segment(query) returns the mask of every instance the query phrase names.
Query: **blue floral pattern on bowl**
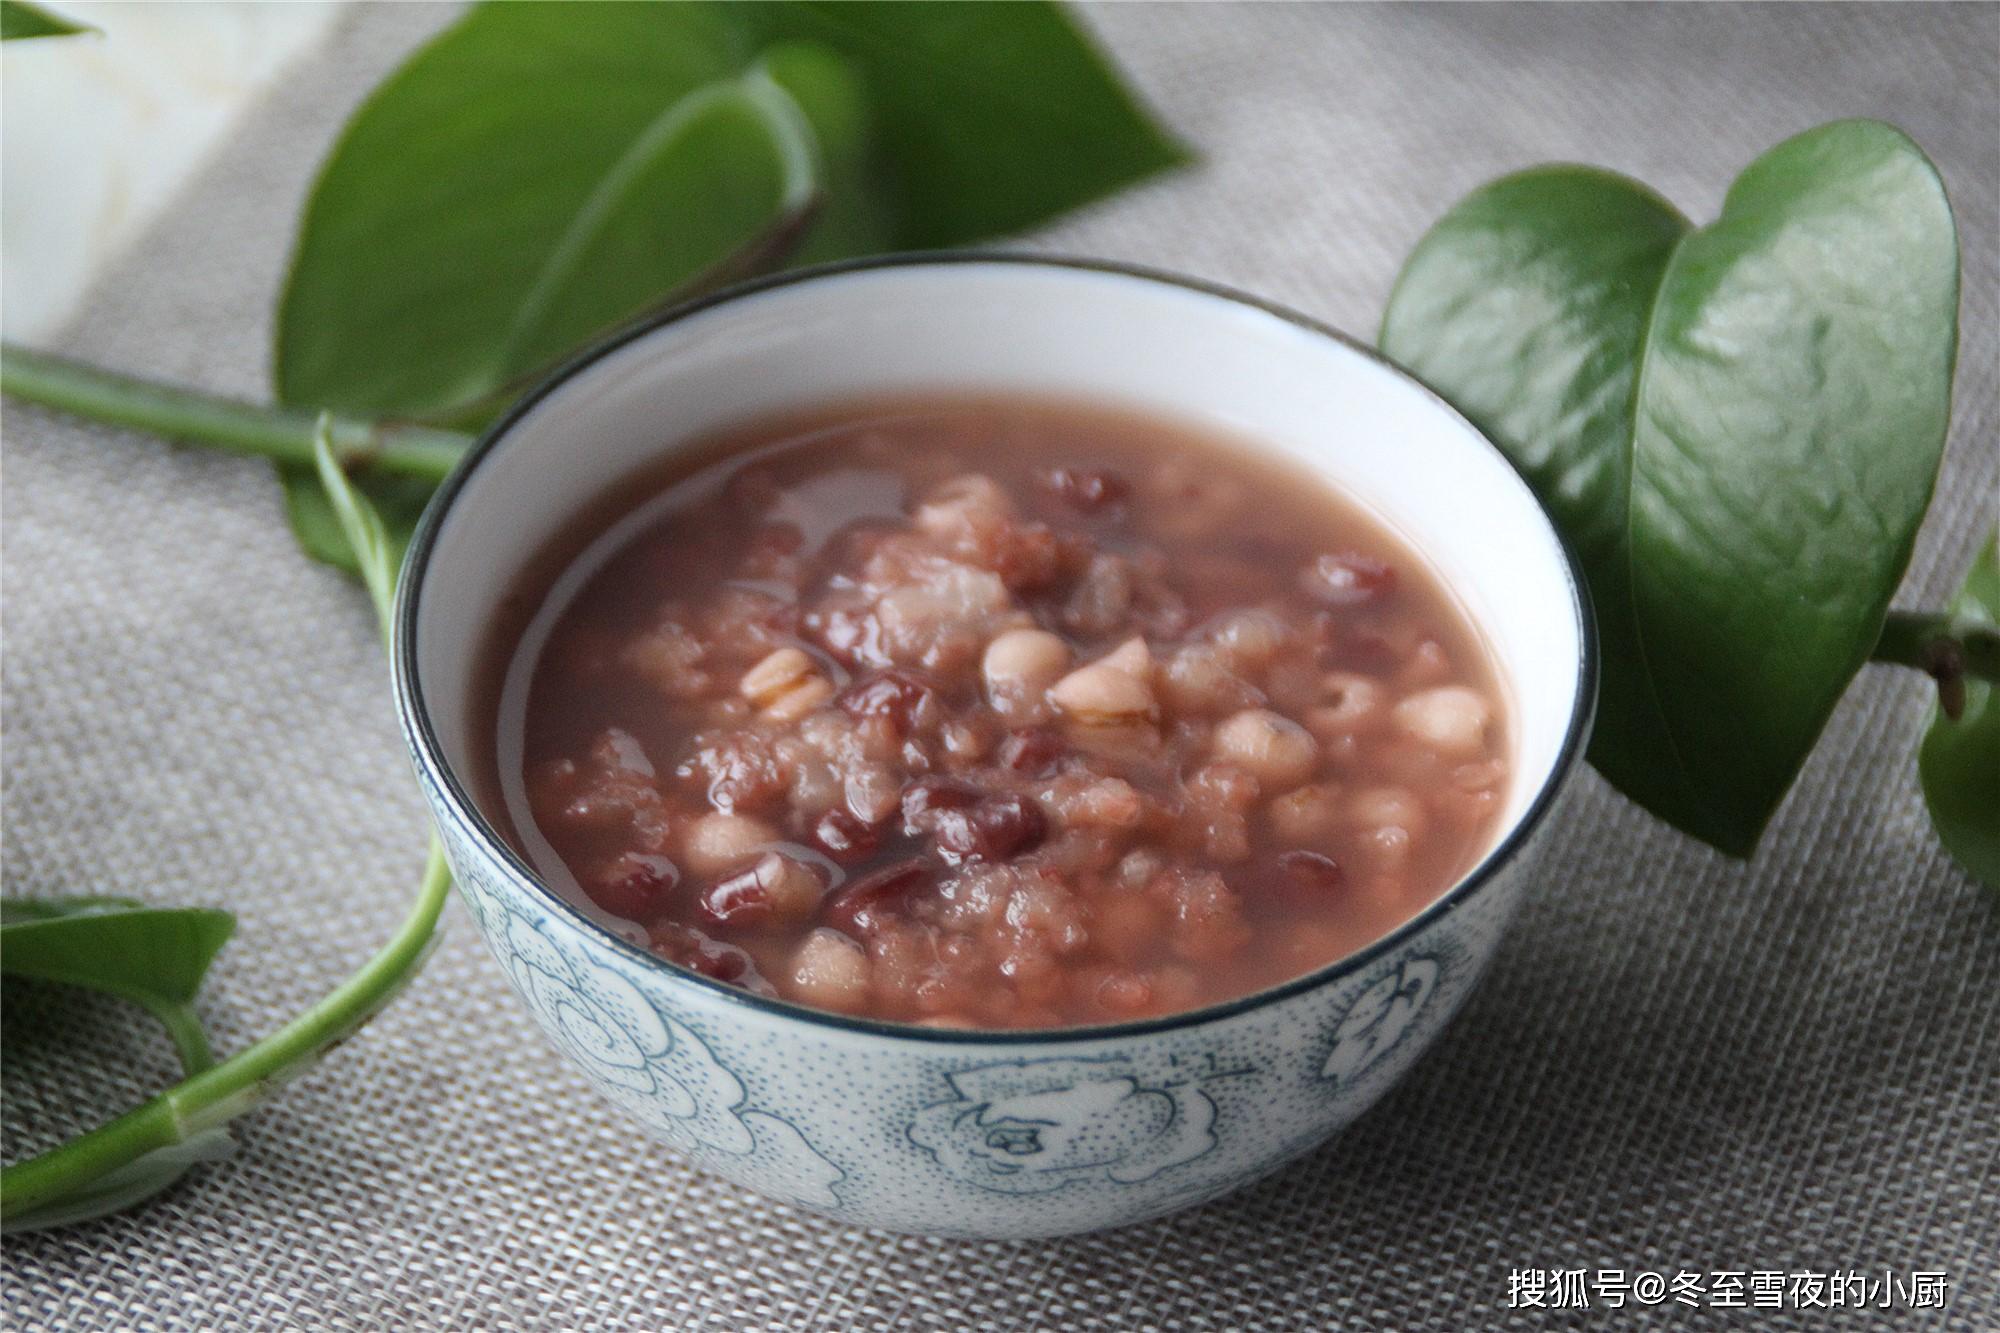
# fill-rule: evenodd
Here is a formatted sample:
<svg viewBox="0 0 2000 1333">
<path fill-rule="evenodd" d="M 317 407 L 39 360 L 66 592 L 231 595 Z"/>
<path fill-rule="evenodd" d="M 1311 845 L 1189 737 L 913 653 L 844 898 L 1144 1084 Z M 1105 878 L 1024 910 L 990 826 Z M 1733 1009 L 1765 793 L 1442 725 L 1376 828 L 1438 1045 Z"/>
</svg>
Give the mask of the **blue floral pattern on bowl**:
<svg viewBox="0 0 2000 1333">
<path fill-rule="evenodd" d="M 787 1120 L 747 1106 L 744 1086 L 692 1029 L 657 1008 L 627 974 L 592 960 L 587 951 L 557 942 L 562 929 L 550 920 L 507 909 L 484 886 L 463 892 L 509 978 L 559 1048 L 571 1057 L 601 1092 L 668 1143 L 692 1154 L 706 1150 L 733 1158 L 730 1174 L 740 1179 L 754 1178 L 760 1191 L 803 1206 L 834 1207 L 840 1203 L 836 1188 L 843 1175 Z"/>
<path fill-rule="evenodd" d="M 827 1016 L 808 1020 L 670 971 L 563 909 L 439 803 L 441 826 L 463 897 L 506 975 L 559 1050 L 612 1102 L 677 1151 L 742 1186 L 859 1224 L 966 1237 L 1052 1235 L 1129 1222 L 1203 1202 L 1260 1176 L 1320 1142 L 1371 1104 L 1428 1044 L 1471 988 L 1518 895 L 1522 876 L 1511 872 L 1395 949 L 1292 996 L 1203 1021 L 1123 1034 L 1012 1036 L 882 1029 Z"/>
<path fill-rule="evenodd" d="M 945 1076 L 955 1098 L 925 1107 L 909 1127 L 908 1136 L 954 1177 L 974 1186 L 1012 1193 L 1039 1193 L 1085 1182 L 1121 1184 L 1142 1182 L 1213 1150 L 1217 1104 L 1200 1090 L 1198 1076 L 1185 1074 L 1153 1084 L 1145 1081 L 1126 1057 L 1098 1057 L 1006 1062 L 959 1071 Z"/>
<path fill-rule="evenodd" d="M 1411 955 L 1356 996 L 1333 1030 L 1333 1045 L 1321 1070 L 1323 1078 L 1351 1083 L 1383 1058 L 1409 1031 L 1438 987 L 1439 965 L 1435 958 Z"/>
</svg>

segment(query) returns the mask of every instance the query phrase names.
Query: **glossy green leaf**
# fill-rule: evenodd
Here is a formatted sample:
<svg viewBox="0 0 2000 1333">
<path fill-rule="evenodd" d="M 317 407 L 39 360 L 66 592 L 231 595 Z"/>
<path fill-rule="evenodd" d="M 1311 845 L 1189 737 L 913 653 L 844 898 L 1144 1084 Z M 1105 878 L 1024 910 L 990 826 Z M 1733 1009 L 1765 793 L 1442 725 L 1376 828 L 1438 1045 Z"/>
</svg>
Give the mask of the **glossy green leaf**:
<svg viewBox="0 0 2000 1333">
<path fill-rule="evenodd" d="M 745 76 L 752 52 L 727 12 L 701 5 L 482 5 L 421 50 L 369 97 L 337 143 L 309 202 L 279 314 L 276 389 L 285 403 L 379 415 L 437 412 L 485 397 L 581 341 L 671 295 L 795 218 L 813 201 L 813 149 L 802 113 L 771 80 Z"/>
<path fill-rule="evenodd" d="M 208 1160 L 225 1147 L 221 1127 L 259 1104 L 347 1038 L 409 983 L 437 942 L 437 927 L 451 881 L 439 844 L 433 839 L 422 885 L 397 933 L 356 972 L 289 1022 L 196 1077 L 186 1079 L 105 1125 L 0 1171 L 0 1230 L 78 1220 L 122 1207 L 165 1185 L 195 1162 Z M 10 908 L 12 918 L 31 925 L 76 909 L 73 902 Z M 130 904 L 98 902 L 89 910 L 110 913 Z M 368 546 L 357 528 L 357 545 Z"/>
<path fill-rule="evenodd" d="M 155 908 L 117 897 L 9 900 L 0 919 L 0 974 L 92 988 L 146 1004 L 150 1008 L 187 1005 L 194 998 L 214 956 L 234 930 L 234 918 L 225 911 L 195 908 Z"/>
<path fill-rule="evenodd" d="M 821 0 L 817 2 L 730 6 L 763 43 L 799 39 L 820 43 L 854 65 L 868 91 L 882 162 L 880 187 L 893 217 L 888 239 L 893 248 L 946 247 L 1019 231 L 1189 160 L 1188 153 L 1152 121 L 1065 8 L 1047 3 L 970 3 L 954 0 Z"/>
<path fill-rule="evenodd" d="M 1523 471 L 1580 555 L 1598 615 L 1605 670 L 1591 761 L 1626 794 L 1674 825 L 1731 854 L 1747 856 L 1877 635 L 1932 489 L 1948 419 L 1956 340 L 1958 258 L 1955 228 L 1937 171 L 1908 137 L 1881 122 L 1842 121 L 1804 133 L 1764 154 L 1736 180 L 1715 223 L 1693 228 L 1660 198 L 1630 179 L 1583 167 L 1544 167 L 1493 182 L 1454 208 L 1421 242 L 1400 276 L 1385 318 L 1381 344 L 1486 429 Z"/>
<path fill-rule="evenodd" d="M 524 370 L 553 362 L 616 322 L 688 284 L 708 286 L 759 268 L 767 256 L 788 250 L 787 238 L 802 229 L 818 199 L 818 151 L 810 125 L 797 104 L 777 83 L 756 72 L 707 85 L 685 96 L 648 127 L 600 182 L 548 258 L 517 312 L 503 356 L 507 366 Z"/>
<path fill-rule="evenodd" d="M 20 39 L 77 34 L 96 30 L 87 25 L 78 23 L 40 6 L 20 0 L 0 0 L 0 40 L 8 41 Z"/>
<path fill-rule="evenodd" d="M 621 4 L 481 5 L 415 55 L 365 102 L 335 147 L 309 202 L 279 314 L 275 380 L 284 403 L 374 415 L 452 414 L 489 398 L 597 333 L 690 288 L 773 262 L 806 225 L 800 257 L 822 259 L 890 246 L 941 245 L 1018 228 L 1106 193 L 1180 159 L 1062 12 L 1045 4 Z"/>
<path fill-rule="evenodd" d="M 1978 679 L 1967 678 L 1965 707 L 1956 722 L 1935 710 L 1919 751 L 1920 777 L 1931 818 L 1944 845 L 1967 870 L 1988 886 L 2000 890 L 2000 688 Z M 1953 614 L 2000 626 L 2000 533 L 1990 538 L 1972 567 L 1952 607 Z"/>
<path fill-rule="evenodd" d="M 868 95 L 855 66 L 819 43 L 785 40 L 765 49 L 755 67 L 789 94 L 810 123 L 818 150 L 822 186 L 819 206 L 787 262 L 799 266 L 896 248 L 898 212 L 892 194 L 893 173 L 877 141 Z"/>
<path fill-rule="evenodd" d="M 8 901 L 0 912 L 0 975 L 78 986 L 110 994 L 145 1007 L 167 1029 L 189 1074 L 211 1064 L 207 1040 L 191 1004 L 215 955 L 234 930 L 234 917 L 224 911 L 194 908 L 154 908 L 120 897 L 78 897 Z"/>
</svg>

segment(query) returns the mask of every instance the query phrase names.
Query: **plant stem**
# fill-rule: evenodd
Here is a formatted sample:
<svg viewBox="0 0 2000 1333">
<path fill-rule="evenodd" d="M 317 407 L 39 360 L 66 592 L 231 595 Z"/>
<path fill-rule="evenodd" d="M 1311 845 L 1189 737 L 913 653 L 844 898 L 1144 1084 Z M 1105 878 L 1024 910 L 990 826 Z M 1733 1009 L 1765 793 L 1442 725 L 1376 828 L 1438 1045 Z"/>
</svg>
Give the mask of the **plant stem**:
<svg viewBox="0 0 2000 1333">
<path fill-rule="evenodd" d="M 179 441 L 310 468 L 320 413 L 251 404 L 98 369 L 87 364 L 9 344 L 0 344 L 0 390 L 14 397 L 104 423 L 131 428 Z M 329 431 L 338 459 L 345 471 L 367 470 L 439 481 L 451 470 L 472 439 L 466 434 L 409 424 L 371 421 L 331 416 Z"/>
<path fill-rule="evenodd" d="M 293 1021 L 229 1059 L 186 1080 L 122 1116 L 59 1147 L 0 1171 L 0 1220 L 18 1217 L 48 1200 L 64 1196 L 152 1152 L 190 1139 L 257 1105 L 263 1095 L 350 1034 L 392 998 L 417 969 L 431 944 L 451 880 L 438 843 L 433 839 L 424 877 L 409 914 L 390 941 L 342 984 Z"/>
<path fill-rule="evenodd" d="M 162 1004 L 142 996 L 131 996 L 147 1008 L 165 1028 L 174 1044 L 185 1074 L 191 1076 L 212 1067 L 214 1063 L 205 1032 L 190 1004 Z"/>
<path fill-rule="evenodd" d="M 1923 671 L 1937 681 L 1940 707 L 1955 721 L 1963 711 L 1965 682 L 1968 678 L 2000 683 L 2000 627 L 1981 620 L 1947 613 L 1890 611 L 1871 656 L 1874 661 L 1901 665 Z"/>
</svg>

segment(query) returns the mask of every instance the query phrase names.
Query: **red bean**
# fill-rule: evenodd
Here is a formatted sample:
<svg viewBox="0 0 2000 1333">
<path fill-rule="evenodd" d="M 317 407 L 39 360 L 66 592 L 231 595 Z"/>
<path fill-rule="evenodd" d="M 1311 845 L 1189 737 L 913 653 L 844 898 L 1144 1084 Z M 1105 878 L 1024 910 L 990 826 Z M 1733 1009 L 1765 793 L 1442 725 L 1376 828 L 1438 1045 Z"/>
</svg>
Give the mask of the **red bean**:
<svg viewBox="0 0 2000 1333">
<path fill-rule="evenodd" d="M 1038 805 L 1017 795 L 985 795 L 979 786 L 961 779 L 933 775 L 919 780 L 904 789 L 902 804 L 905 832 L 913 837 L 928 832 L 947 861 L 956 864 L 974 860 L 1001 861 L 1039 845 L 1047 835 L 1047 823 Z"/>
<path fill-rule="evenodd" d="M 604 875 L 587 886 L 592 901 L 605 911 L 630 920 L 645 920 L 664 908 L 668 896 L 679 883 L 679 870 L 672 861 L 663 856 L 629 853 L 618 859 Z"/>
<path fill-rule="evenodd" d="M 821 816 L 812 830 L 812 841 L 831 858 L 844 864 L 854 862 L 873 854 L 880 842 L 880 832 L 863 821 L 843 806 L 836 806 Z"/>
<path fill-rule="evenodd" d="M 1038 805 L 1016 794 L 988 798 L 968 807 L 941 810 L 931 820 L 933 835 L 941 854 L 954 865 L 969 861 L 1004 861 L 1039 846 L 1048 833 L 1046 819 Z"/>
<path fill-rule="evenodd" d="M 836 698 L 840 706 L 854 718 L 885 717 L 902 733 L 910 732 L 924 715 L 936 710 L 929 707 L 936 696 L 931 679 L 921 673 L 903 668 L 884 668 L 861 676 Z"/>
<path fill-rule="evenodd" d="M 1396 585 L 1396 569 L 1372 557 L 1352 552 L 1340 554 L 1322 554 L 1300 574 L 1300 585 L 1307 594 L 1328 605 L 1348 607 L 1372 603 L 1392 593 Z"/>
<path fill-rule="evenodd" d="M 760 862 L 721 878 L 697 896 L 695 902 L 696 911 L 704 919 L 714 924 L 734 928 L 751 927 L 765 923 L 773 914 L 773 898 L 769 887 L 760 874 Z"/>
<path fill-rule="evenodd" d="M 1067 750 L 1067 744 L 1057 732 L 1046 728 L 1030 728 L 1012 732 L 1002 743 L 997 752 L 997 759 L 1000 765 L 1012 771 L 1032 776 L 1046 776 Z"/>
<path fill-rule="evenodd" d="M 922 778 L 905 787 L 901 796 L 901 808 L 907 833 L 916 834 L 924 828 L 924 817 L 934 812 L 964 809 L 978 802 L 982 794 L 980 787 L 966 781 L 946 776 L 934 775 Z"/>
<path fill-rule="evenodd" d="M 935 871 L 927 861 L 911 858 L 882 868 L 858 878 L 831 895 L 822 906 L 822 919 L 828 924 L 858 938 L 871 933 L 887 920 L 899 915 L 911 897 L 935 884 Z"/>
<path fill-rule="evenodd" d="M 990 554 L 988 562 L 1008 588 L 1016 592 L 1026 592 L 1045 588 L 1062 578 L 1067 570 L 1067 551 L 1063 540 L 1041 523 L 1004 529 L 1005 537 Z"/>
<path fill-rule="evenodd" d="M 695 928 L 669 922 L 656 927 L 651 936 L 651 950 L 669 961 L 721 982 L 748 986 L 753 989 L 768 990 L 768 985 L 751 985 L 752 978 L 760 982 L 752 958 L 742 949 L 714 940 Z"/>
<path fill-rule="evenodd" d="M 1326 855 L 1306 850 L 1289 850 L 1277 856 L 1272 869 L 1271 882 L 1274 894 L 1288 901 L 1303 904 L 1323 901 L 1343 885 L 1345 876 L 1340 864 Z"/>
<path fill-rule="evenodd" d="M 780 924 L 795 924 L 809 917 L 816 908 L 825 887 L 825 871 L 791 856 L 766 852 L 750 864 L 725 875 L 695 897 L 696 914 L 713 924 L 734 928 L 763 928 Z"/>
<path fill-rule="evenodd" d="M 1330 651 L 1321 654 L 1321 661 L 1330 666 L 1346 668 L 1368 675 L 1388 675 L 1400 667 L 1404 659 L 1395 646 L 1377 633 L 1361 632 L 1341 638 Z"/>
</svg>

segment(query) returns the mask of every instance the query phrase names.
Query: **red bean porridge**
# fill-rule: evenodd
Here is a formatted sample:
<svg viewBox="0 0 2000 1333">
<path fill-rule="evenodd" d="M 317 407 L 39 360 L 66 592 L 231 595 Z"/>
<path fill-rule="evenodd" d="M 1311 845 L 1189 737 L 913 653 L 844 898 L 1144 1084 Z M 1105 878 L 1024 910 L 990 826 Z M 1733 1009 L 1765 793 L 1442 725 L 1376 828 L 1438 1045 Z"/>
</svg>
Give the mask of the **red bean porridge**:
<svg viewBox="0 0 2000 1333">
<path fill-rule="evenodd" d="M 1503 697 L 1479 636 L 1421 559 L 1375 521 L 1312 477 L 1181 425 L 1113 410 L 1013 397 L 854 403 L 739 430 L 610 496 L 535 564 L 502 620 L 481 727 L 497 732 L 495 775 L 506 831 L 545 878 L 669 961 L 755 992 L 850 1014 L 952 1027 L 1023 1028 L 1116 1022 L 1201 1007 L 1289 980 L 1369 944 L 1434 900 L 1488 847 L 1509 777 Z"/>
</svg>

